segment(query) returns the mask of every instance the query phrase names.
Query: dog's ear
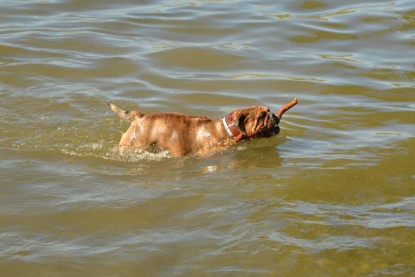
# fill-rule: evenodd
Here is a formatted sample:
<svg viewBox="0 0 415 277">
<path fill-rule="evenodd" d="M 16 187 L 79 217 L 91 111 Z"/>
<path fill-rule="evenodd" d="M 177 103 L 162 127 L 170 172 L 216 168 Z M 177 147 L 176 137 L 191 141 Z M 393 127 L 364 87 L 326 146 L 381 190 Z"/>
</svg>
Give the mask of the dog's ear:
<svg viewBox="0 0 415 277">
<path fill-rule="evenodd" d="M 246 134 L 245 124 L 246 120 L 249 116 L 249 111 L 245 109 L 241 110 L 239 110 L 235 112 L 234 117 L 234 121 L 236 126 L 240 129 L 241 133 Z"/>
</svg>

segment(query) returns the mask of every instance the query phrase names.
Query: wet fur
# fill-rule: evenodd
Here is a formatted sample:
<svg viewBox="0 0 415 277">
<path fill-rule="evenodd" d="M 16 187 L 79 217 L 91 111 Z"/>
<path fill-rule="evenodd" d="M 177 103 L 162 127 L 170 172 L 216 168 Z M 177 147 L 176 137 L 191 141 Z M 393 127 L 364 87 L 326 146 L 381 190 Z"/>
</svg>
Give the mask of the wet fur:
<svg viewBox="0 0 415 277">
<path fill-rule="evenodd" d="M 127 131 L 123 134 L 119 144 L 123 148 L 138 148 L 144 150 L 156 149 L 161 151 L 166 150 L 170 152 L 173 156 L 180 157 L 195 153 L 201 155 L 206 155 L 216 150 L 225 148 L 235 143 L 235 139 L 228 135 L 221 118 L 210 118 L 202 116 L 193 116 L 180 113 L 164 113 L 144 114 L 138 111 L 124 111 L 113 104 L 109 102 L 108 105 L 120 118 L 132 121 L 130 126 Z M 271 136 L 278 133 L 274 126 L 269 125 L 269 109 L 264 106 L 254 106 L 247 108 L 234 111 L 232 115 L 242 135 L 247 138 Z"/>
</svg>

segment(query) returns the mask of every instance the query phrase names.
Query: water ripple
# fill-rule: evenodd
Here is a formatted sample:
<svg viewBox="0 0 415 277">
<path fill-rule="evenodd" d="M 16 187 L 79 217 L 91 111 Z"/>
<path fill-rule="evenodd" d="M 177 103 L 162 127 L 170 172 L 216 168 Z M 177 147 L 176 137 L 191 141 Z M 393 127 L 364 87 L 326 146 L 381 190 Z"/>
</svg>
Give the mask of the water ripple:
<svg viewBox="0 0 415 277">
<path fill-rule="evenodd" d="M 414 111 L 414 1 L 269 1 L 161 0 L 136 3 L 126 0 L 114 2 L 69 0 L 65 1 L 1 1 L 0 34 L 0 131 L 0 180 L 0 234 L 2 274 L 9 276 L 55 276 L 64 272 L 72 276 L 137 275 L 137 268 L 146 276 L 248 275 L 331 276 L 410 275 L 414 270 L 414 180 L 413 165 L 415 144 Z M 107 99 L 126 109 L 138 109 L 144 113 L 172 111 L 220 118 L 238 108 L 255 105 L 267 105 L 274 111 L 295 97 L 301 102 L 283 117 L 280 136 L 268 139 L 244 142 L 207 158 L 171 158 L 167 153 L 120 152 L 116 144 L 130 123 L 120 121 L 107 107 Z"/>
</svg>

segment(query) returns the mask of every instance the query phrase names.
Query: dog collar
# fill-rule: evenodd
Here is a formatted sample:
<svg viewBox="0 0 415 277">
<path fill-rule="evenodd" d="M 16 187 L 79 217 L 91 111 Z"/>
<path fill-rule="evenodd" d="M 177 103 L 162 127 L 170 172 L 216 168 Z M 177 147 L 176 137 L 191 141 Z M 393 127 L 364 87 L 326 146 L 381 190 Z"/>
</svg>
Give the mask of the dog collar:
<svg viewBox="0 0 415 277">
<path fill-rule="evenodd" d="M 233 137 L 237 137 L 241 135 L 241 133 L 237 127 L 234 123 L 233 120 L 232 114 L 233 113 L 229 114 L 225 117 L 223 119 L 223 124 L 226 130 L 229 135 L 229 136 Z"/>
</svg>

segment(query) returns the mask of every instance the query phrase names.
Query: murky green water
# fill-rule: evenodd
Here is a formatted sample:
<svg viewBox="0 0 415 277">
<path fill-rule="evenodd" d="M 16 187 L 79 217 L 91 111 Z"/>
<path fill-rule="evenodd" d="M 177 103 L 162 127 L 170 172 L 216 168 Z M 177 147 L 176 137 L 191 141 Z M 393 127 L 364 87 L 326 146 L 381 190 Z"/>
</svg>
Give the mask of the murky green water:
<svg viewBox="0 0 415 277">
<path fill-rule="evenodd" d="M 131 1 L 34 1 L 7 1 L 0 1 L 0 168 L 0 267 L 2 276 L 396 276 L 415 276 L 415 1 L 150 1 L 138 3 Z M 139 109 L 144 112 L 173 111 L 216 117 L 223 117 L 231 110 L 252 105 L 267 105 L 276 109 L 297 96 L 302 102 L 284 116 L 279 137 L 242 143 L 207 158 L 190 157 L 178 159 L 148 153 L 121 155 L 116 148 L 122 132 L 129 127 L 106 108 L 107 99 L 126 109 Z"/>
</svg>

